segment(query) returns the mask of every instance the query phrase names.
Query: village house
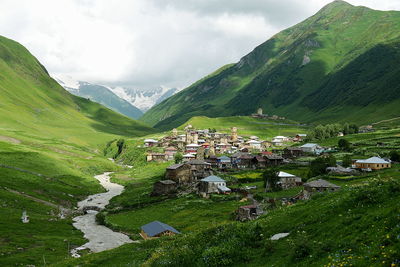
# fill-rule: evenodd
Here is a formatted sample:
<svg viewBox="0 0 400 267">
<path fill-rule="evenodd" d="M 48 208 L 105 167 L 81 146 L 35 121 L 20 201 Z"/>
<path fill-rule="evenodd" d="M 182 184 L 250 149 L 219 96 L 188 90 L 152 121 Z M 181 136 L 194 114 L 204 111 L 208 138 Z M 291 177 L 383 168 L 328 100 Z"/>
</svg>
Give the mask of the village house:
<svg viewBox="0 0 400 267">
<path fill-rule="evenodd" d="M 255 156 L 254 158 L 253 156 L 252 163 L 252 167 L 255 168 L 265 168 L 267 163 L 267 160 L 262 156 Z"/>
<path fill-rule="evenodd" d="M 191 168 L 190 168 L 192 180 L 196 181 L 208 176 L 212 175 L 211 164 L 201 160 L 193 159 L 195 160 L 191 160 L 185 164 L 190 165 Z"/>
<path fill-rule="evenodd" d="M 167 147 L 165 150 L 165 154 L 168 160 L 170 160 L 174 159 L 175 154 L 178 152 L 177 148 L 173 147 Z"/>
<path fill-rule="evenodd" d="M 166 172 L 165 177 L 166 180 L 171 180 L 179 184 L 181 184 L 188 183 L 192 181 L 191 170 L 191 166 L 187 164 L 175 164 L 166 168 Z"/>
<path fill-rule="evenodd" d="M 374 170 L 378 170 L 387 168 L 391 168 L 391 162 L 389 162 L 381 158 L 377 157 L 373 157 L 363 160 L 357 160 L 355 163 L 355 168 L 368 171 Z"/>
<path fill-rule="evenodd" d="M 307 153 L 318 154 L 320 150 L 321 152 L 321 147 L 317 144 L 312 143 L 309 143 L 305 144 L 301 146 L 300 147 L 304 153 Z"/>
<path fill-rule="evenodd" d="M 236 220 L 243 222 L 245 221 L 254 220 L 256 219 L 264 213 L 262 209 L 258 203 L 250 205 L 248 205 L 239 207 L 237 211 L 236 210 L 237 217 L 236 215 Z"/>
<path fill-rule="evenodd" d="M 269 154 L 271 155 L 264 155 L 264 157 L 266 160 L 266 166 L 277 166 L 283 164 L 283 160 L 284 160 L 282 156 L 274 154 Z"/>
<path fill-rule="evenodd" d="M 248 169 L 253 168 L 253 157 L 251 154 L 245 153 L 241 153 L 234 161 L 234 166 L 235 164 L 238 169 Z"/>
<path fill-rule="evenodd" d="M 217 158 L 217 165 L 219 169 L 228 169 L 232 168 L 232 165 L 231 158 L 226 156 L 222 156 Z"/>
<path fill-rule="evenodd" d="M 146 157 L 148 163 L 149 162 L 153 161 L 158 162 L 163 162 L 167 160 L 167 155 L 164 153 L 148 153 Z"/>
<path fill-rule="evenodd" d="M 140 234 L 142 238 L 146 240 L 151 239 L 158 238 L 164 236 L 172 236 L 176 234 L 180 234 L 181 233 L 174 228 L 173 227 L 161 222 L 157 221 L 152 222 L 142 226 L 141 228 L 141 232 Z"/>
<path fill-rule="evenodd" d="M 221 178 L 217 176 L 212 175 L 207 177 L 200 180 L 199 192 L 204 196 L 213 193 L 229 194 L 232 191 L 227 187 L 226 186 L 226 181 Z"/>
<path fill-rule="evenodd" d="M 247 142 L 247 143 L 251 149 L 261 150 L 261 144 L 263 144 L 259 141 L 255 140 L 251 140 Z"/>
<path fill-rule="evenodd" d="M 303 195 L 303 199 L 310 199 L 312 195 L 316 193 L 320 193 L 332 191 L 336 191 L 340 189 L 340 186 L 338 186 L 327 181 L 322 179 L 317 180 L 305 183 L 304 186 Z"/>
<path fill-rule="evenodd" d="M 205 162 L 209 163 L 211 164 L 211 168 L 217 168 L 218 166 L 218 158 L 214 155 L 209 156 L 206 160 L 205 158 Z"/>
<path fill-rule="evenodd" d="M 283 157 L 286 158 L 290 158 L 288 159 L 300 157 L 304 155 L 304 154 L 303 150 L 299 147 L 288 147 L 284 149 L 283 153 Z"/>
<path fill-rule="evenodd" d="M 292 187 L 299 186 L 302 184 L 302 180 L 301 178 L 291 174 L 284 172 L 280 171 L 278 174 L 279 179 L 279 183 L 280 185 L 283 189 L 287 189 Z"/>
<path fill-rule="evenodd" d="M 153 147 L 158 145 L 158 141 L 153 139 L 145 139 L 144 142 L 145 147 Z"/>
<path fill-rule="evenodd" d="M 290 141 L 289 140 L 289 138 L 284 136 L 276 136 L 271 140 L 273 141 L 271 141 L 274 146 L 282 146 L 284 142 Z"/>
<path fill-rule="evenodd" d="M 294 142 L 300 142 L 304 140 L 307 136 L 307 134 L 296 134 L 296 135 L 293 139 Z"/>
<path fill-rule="evenodd" d="M 216 152 L 220 154 L 226 153 L 227 151 L 231 149 L 232 146 L 230 144 L 224 143 L 220 143 L 216 145 Z"/>
<path fill-rule="evenodd" d="M 183 162 L 187 162 L 196 158 L 196 156 L 190 153 L 183 155 Z"/>
<path fill-rule="evenodd" d="M 150 194 L 153 196 L 167 195 L 170 194 L 175 193 L 177 189 L 177 184 L 175 181 L 169 180 L 162 180 L 154 183 L 153 188 L 153 192 Z"/>
<path fill-rule="evenodd" d="M 198 149 L 201 146 L 197 144 L 192 143 L 194 144 L 192 144 L 186 145 L 186 153 L 195 154 L 196 154 Z"/>
</svg>

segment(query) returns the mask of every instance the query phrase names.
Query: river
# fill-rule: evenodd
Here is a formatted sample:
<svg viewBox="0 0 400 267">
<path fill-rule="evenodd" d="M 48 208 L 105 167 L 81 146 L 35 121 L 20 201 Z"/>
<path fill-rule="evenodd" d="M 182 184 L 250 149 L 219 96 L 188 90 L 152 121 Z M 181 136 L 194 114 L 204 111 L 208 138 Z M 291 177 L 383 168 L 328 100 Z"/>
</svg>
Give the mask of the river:
<svg viewBox="0 0 400 267">
<path fill-rule="evenodd" d="M 115 248 L 127 243 L 131 243 L 133 242 L 127 235 L 117 232 L 115 232 L 105 226 L 97 224 L 96 219 L 96 215 L 98 211 L 89 209 L 86 214 L 73 218 L 73 226 L 83 232 L 85 238 L 89 241 L 81 246 L 70 251 L 73 257 L 80 257 L 78 252 L 81 250 L 88 249 L 92 252 L 99 252 Z M 111 172 L 107 172 L 100 175 L 94 176 L 107 191 L 108 192 L 91 195 L 84 200 L 78 203 L 78 207 L 81 211 L 86 207 L 97 207 L 95 209 L 103 210 L 107 204 L 108 205 L 110 200 L 114 197 L 121 194 L 124 189 L 122 185 L 110 182 L 110 176 Z"/>
</svg>

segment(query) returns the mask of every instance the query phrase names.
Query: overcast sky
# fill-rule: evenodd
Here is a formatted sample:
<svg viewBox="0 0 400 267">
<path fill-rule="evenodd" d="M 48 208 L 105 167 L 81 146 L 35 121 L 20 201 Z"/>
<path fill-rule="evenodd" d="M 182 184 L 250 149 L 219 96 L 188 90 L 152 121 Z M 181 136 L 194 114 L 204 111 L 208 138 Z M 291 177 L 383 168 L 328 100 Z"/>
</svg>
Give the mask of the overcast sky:
<svg viewBox="0 0 400 267">
<path fill-rule="evenodd" d="M 0 34 L 24 44 L 46 67 L 50 73 L 68 75 L 80 80 L 109 85 L 122 85 L 143 88 L 149 88 L 160 85 L 168 87 L 184 87 L 222 66 L 228 63 L 236 62 L 256 46 L 281 30 L 299 22 L 314 14 L 331 0 L 55 0 L 0 0 Z M 349 0 L 351 4 L 362 5 L 381 10 L 400 10 L 400 0 Z"/>
</svg>

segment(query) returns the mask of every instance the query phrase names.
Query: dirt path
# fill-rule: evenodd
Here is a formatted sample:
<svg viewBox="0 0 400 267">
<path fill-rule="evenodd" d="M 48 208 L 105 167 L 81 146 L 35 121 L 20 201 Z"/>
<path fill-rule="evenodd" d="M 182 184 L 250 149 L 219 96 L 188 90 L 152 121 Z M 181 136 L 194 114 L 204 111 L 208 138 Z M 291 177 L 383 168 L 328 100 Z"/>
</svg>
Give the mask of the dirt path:
<svg viewBox="0 0 400 267">
<path fill-rule="evenodd" d="M 19 140 L 11 137 L 5 136 L 0 136 L 0 141 L 3 141 L 15 144 L 19 144 L 22 142 Z"/>
<path fill-rule="evenodd" d="M 59 208 L 60 206 L 50 202 L 34 197 L 18 191 L 7 188 L 4 189 L 12 193 L 28 198 L 34 201 L 45 205 L 50 206 L 54 208 Z"/>
</svg>

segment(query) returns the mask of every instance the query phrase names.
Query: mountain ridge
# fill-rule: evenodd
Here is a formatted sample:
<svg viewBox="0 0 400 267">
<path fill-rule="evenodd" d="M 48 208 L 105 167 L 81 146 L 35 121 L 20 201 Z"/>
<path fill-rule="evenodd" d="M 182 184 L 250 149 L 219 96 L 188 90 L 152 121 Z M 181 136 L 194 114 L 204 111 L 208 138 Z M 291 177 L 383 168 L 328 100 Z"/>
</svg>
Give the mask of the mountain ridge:
<svg viewBox="0 0 400 267">
<path fill-rule="evenodd" d="M 272 113 L 298 121 L 311 122 L 324 122 L 347 121 L 363 123 L 396 116 L 397 109 L 393 109 L 400 103 L 396 75 L 400 70 L 393 62 L 399 59 L 398 46 L 400 39 L 400 11 L 378 11 L 363 7 L 355 7 L 343 1 L 334 1 L 309 18 L 300 23 L 278 33 L 246 55 L 238 62 L 225 68 L 190 86 L 174 96 L 149 110 L 140 120 L 161 129 L 169 129 L 181 124 L 193 116 L 216 116 L 249 115 L 261 106 L 268 114 Z M 376 101 L 361 101 L 366 96 L 381 94 L 388 95 L 389 101 L 382 96 Z M 330 99 L 331 95 L 360 100 L 346 102 Z M 362 67 L 367 64 L 362 58 L 367 58 L 373 62 L 380 62 L 378 66 L 369 65 L 369 70 Z M 382 53 L 389 61 L 381 63 L 379 59 Z M 372 117 L 368 118 L 362 114 L 377 113 Z M 320 99 L 324 99 L 324 105 L 318 105 Z M 325 85 L 333 90 L 330 94 Z M 351 81 L 357 80 L 356 85 Z M 390 70 L 389 74 L 383 71 Z"/>
<path fill-rule="evenodd" d="M 75 81 L 71 80 L 64 82 L 62 78 L 58 77 L 53 78 L 68 91 L 74 95 L 89 99 L 105 106 L 128 117 L 135 119 L 139 118 L 143 115 L 142 111 L 127 101 L 123 99 L 118 96 L 105 86 L 94 84 L 88 82 L 80 81 Z"/>
</svg>

